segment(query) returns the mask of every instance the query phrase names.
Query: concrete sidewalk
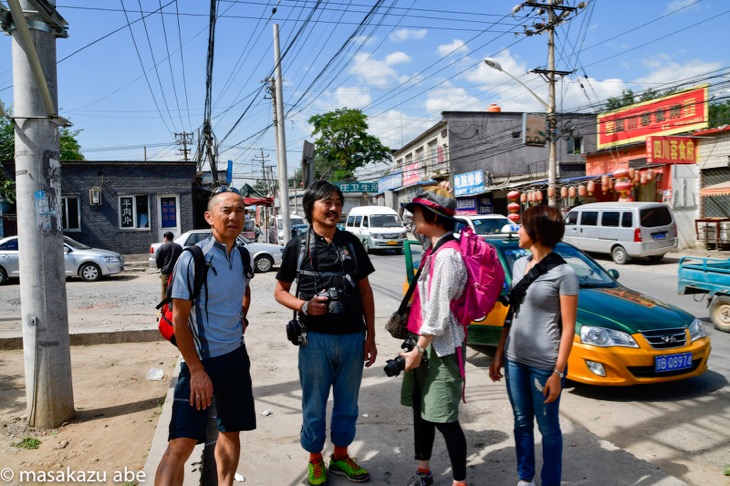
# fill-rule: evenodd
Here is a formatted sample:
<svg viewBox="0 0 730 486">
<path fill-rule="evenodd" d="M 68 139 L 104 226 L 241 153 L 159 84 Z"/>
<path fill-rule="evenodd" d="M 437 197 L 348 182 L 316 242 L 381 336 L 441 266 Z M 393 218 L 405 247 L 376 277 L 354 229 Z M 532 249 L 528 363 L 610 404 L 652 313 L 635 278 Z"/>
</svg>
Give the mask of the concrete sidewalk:
<svg viewBox="0 0 730 486">
<path fill-rule="evenodd" d="M 308 454 L 299 446 L 299 432 L 301 425 L 301 397 L 297 372 L 297 350 L 284 339 L 284 323 L 289 313 L 269 311 L 255 312 L 250 318 L 252 324 L 246 336 L 248 350 L 251 357 L 258 422 L 257 430 L 241 434 L 242 450 L 238 471 L 248 485 L 306 485 L 306 469 Z M 415 470 L 412 442 L 412 418 L 410 409 L 399 405 L 400 378 L 388 378 L 383 371 L 384 362 L 398 354 L 400 342 L 390 338 L 383 330 L 377 337 L 379 352 L 376 366 L 365 370 L 360 399 L 360 415 L 356 440 L 350 448 L 351 453 L 370 472 L 372 485 L 404 485 Z M 503 383 L 492 383 L 486 371 L 491 359 L 482 351 L 469 348 L 467 358 L 467 404 L 462 404 L 460 420 L 467 436 L 470 486 L 516 485 L 512 413 Z M 615 486 L 638 485 L 682 485 L 686 483 L 664 473 L 653 465 L 617 448 L 583 428 L 563 418 L 564 448 L 563 484 Z M 166 445 L 174 378 L 160 418 L 145 469 L 148 478 L 152 478 Z M 437 434 L 432 463 L 437 485 L 451 485 L 450 467 L 443 439 Z M 203 466 L 203 445 L 199 445 L 187 465 L 185 485 L 200 485 Z M 346 478 L 336 476 L 329 479 L 330 486 L 351 484 Z M 383 329 L 385 317 L 377 319 L 376 329 Z M 333 450 L 329 442 L 324 451 L 326 458 Z"/>
</svg>

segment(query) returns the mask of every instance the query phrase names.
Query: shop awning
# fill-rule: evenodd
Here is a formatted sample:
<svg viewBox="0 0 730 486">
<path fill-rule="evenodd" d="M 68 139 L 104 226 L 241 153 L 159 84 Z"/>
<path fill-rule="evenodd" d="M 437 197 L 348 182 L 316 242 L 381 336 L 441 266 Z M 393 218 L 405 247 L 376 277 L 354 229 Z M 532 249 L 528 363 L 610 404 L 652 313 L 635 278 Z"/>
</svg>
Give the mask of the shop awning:
<svg viewBox="0 0 730 486">
<path fill-rule="evenodd" d="M 700 190 L 700 194 L 703 196 L 725 196 L 730 195 L 730 181 L 726 181 L 724 182 L 705 187 Z"/>
</svg>

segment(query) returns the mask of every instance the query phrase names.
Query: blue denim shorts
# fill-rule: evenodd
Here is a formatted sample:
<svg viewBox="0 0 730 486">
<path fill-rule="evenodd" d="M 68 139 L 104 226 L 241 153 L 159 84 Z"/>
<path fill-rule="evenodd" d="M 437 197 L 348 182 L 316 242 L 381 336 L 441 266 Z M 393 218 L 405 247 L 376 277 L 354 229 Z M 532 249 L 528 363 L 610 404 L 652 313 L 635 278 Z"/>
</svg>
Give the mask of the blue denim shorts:
<svg viewBox="0 0 730 486">
<path fill-rule="evenodd" d="M 221 356 L 203 360 L 203 366 L 213 385 L 218 429 L 222 432 L 236 432 L 256 429 L 256 418 L 250 373 L 250 362 L 245 345 L 236 350 Z M 182 363 L 179 379 L 175 389 L 168 440 L 179 438 L 192 438 L 201 443 L 206 441 L 206 427 L 210 408 L 201 411 L 190 405 L 190 372 L 186 363 Z"/>
</svg>

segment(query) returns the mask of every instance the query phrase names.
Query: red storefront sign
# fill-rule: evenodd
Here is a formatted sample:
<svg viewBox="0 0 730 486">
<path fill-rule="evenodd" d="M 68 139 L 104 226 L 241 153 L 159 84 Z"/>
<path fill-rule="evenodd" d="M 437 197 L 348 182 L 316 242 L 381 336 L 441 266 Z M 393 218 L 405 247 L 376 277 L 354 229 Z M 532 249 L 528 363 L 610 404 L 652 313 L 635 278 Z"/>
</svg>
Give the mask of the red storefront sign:
<svg viewBox="0 0 730 486">
<path fill-rule="evenodd" d="M 410 186 L 415 184 L 421 181 L 420 167 L 420 163 L 413 163 L 408 165 L 404 166 L 403 173 L 403 186 Z"/>
<path fill-rule="evenodd" d="M 660 163 L 667 164 L 690 164 L 697 163 L 698 147 L 695 139 L 690 137 L 654 136 L 646 137 L 646 156 L 648 164 Z"/>
<path fill-rule="evenodd" d="M 664 97 L 636 104 L 598 116 L 598 149 L 602 149 L 642 141 L 649 135 L 669 135 L 708 127 L 708 84 L 702 86 L 683 91 Z"/>
</svg>

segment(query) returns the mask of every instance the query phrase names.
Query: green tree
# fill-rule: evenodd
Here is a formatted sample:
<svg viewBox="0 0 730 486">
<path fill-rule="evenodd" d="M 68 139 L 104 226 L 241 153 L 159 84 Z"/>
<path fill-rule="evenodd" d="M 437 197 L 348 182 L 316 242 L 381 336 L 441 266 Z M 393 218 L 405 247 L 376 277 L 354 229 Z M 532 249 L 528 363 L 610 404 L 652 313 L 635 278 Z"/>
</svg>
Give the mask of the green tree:
<svg viewBox="0 0 730 486">
<path fill-rule="evenodd" d="M 312 116 L 309 121 L 313 126 L 313 136 L 318 137 L 315 142 L 315 151 L 314 174 L 315 178 L 333 181 L 340 181 L 353 178 L 356 169 L 370 163 L 388 160 L 391 153 L 390 149 L 382 144 L 378 138 L 367 133 L 368 128 L 367 117 L 361 110 L 344 108 L 319 115 Z"/>
<path fill-rule="evenodd" d="M 718 103 L 714 103 L 710 104 L 709 109 L 709 127 L 718 127 L 730 124 L 730 100 L 726 100 L 726 101 Z"/>
<path fill-rule="evenodd" d="M 623 89 L 621 97 L 614 97 L 608 98 L 606 102 L 605 111 L 610 111 L 618 109 L 635 103 L 636 94 L 630 89 Z"/>
</svg>

